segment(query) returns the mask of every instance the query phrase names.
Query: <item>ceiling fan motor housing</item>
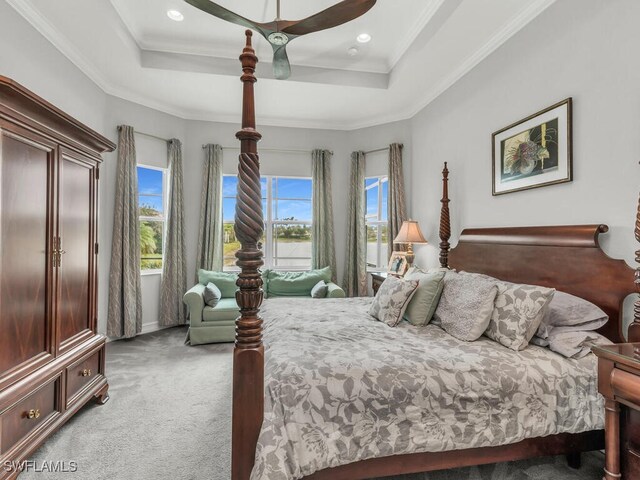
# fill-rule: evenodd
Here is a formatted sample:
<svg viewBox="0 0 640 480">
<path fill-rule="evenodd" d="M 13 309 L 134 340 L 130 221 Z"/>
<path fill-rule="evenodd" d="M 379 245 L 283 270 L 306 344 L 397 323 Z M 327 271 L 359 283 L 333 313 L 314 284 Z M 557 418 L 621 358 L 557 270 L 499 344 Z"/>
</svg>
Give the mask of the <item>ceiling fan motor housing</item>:
<svg viewBox="0 0 640 480">
<path fill-rule="evenodd" d="M 274 32 L 270 34 L 269 34 L 267 38 L 269 42 L 275 45 L 284 45 L 288 43 L 289 41 L 289 37 L 285 34 L 281 32 Z"/>
</svg>

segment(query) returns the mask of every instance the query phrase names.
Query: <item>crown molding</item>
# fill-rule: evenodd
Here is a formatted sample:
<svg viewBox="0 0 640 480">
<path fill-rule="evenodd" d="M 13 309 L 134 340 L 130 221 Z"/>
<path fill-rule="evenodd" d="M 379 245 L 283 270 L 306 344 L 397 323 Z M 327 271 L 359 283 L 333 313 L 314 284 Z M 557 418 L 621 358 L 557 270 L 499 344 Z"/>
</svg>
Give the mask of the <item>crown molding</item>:
<svg viewBox="0 0 640 480">
<path fill-rule="evenodd" d="M 367 128 L 387 123 L 411 119 L 447 90 L 460 80 L 465 75 L 536 17 L 554 3 L 557 0 L 534 0 L 521 12 L 510 21 L 474 53 L 470 56 L 455 70 L 426 95 L 423 100 L 398 113 L 389 115 L 365 122 L 361 122 L 351 126 L 350 130 Z"/>
<path fill-rule="evenodd" d="M 429 6 L 423 11 L 418 20 L 407 32 L 397 47 L 392 53 L 389 60 L 389 67 L 387 73 L 390 73 L 402 57 L 411 46 L 418 36 L 432 19 L 445 2 L 445 0 L 431 0 Z"/>
<path fill-rule="evenodd" d="M 410 118 L 416 115 L 439 96 L 456 83 L 465 75 L 519 31 L 557 0 L 534 0 L 521 12 L 513 18 L 513 20 L 505 24 L 502 29 L 498 30 L 494 36 L 469 57 L 455 70 L 431 91 L 428 96 L 408 110 L 405 118 Z"/>
<path fill-rule="evenodd" d="M 350 131 L 405 120 L 412 118 L 453 85 L 489 55 L 557 0 L 533 0 L 527 7 L 510 21 L 446 78 L 426 95 L 421 101 L 393 114 L 381 116 L 361 122 L 356 121 L 337 124 L 333 121 L 270 117 L 263 117 L 258 120 L 263 125 L 284 127 Z M 169 104 L 134 93 L 113 84 L 87 59 L 82 55 L 68 39 L 35 8 L 29 0 L 5 0 L 10 5 L 90 79 L 107 94 L 186 120 L 219 122 L 226 123 L 240 123 L 240 115 L 231 115 L 208 113 L 176 108 Z M 420 22 L 423 28 L 442 5 L 445 0 L 434 0 L 432 8 L 426 10 Z M 127 34 L 138 50 L 139 47 L 127 25 L 122 22 Z M 419 32 L 411 32 L 405 38 L 411 43 Z"/>
<path fill-rule="evenodd" d="M 101 89 L 106 92 L 109 87 L 109 82 L 102 76 L 101 72 L 88 61 L 63 34 L 36 9 L 29 0 L 5 0 L 13 8 L 78 68 Z"/>
</svg>

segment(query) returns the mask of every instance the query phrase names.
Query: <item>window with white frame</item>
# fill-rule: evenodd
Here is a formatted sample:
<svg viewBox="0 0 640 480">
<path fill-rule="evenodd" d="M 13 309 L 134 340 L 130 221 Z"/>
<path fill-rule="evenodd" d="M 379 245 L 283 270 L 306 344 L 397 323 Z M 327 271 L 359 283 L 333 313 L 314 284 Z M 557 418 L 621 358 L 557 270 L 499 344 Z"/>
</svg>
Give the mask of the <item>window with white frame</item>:
<svg viewBox="0 0 640 480">
<path fill-rule="evenodd" d="M 140 268 L 143 273 L 161 272 L 163 264 L 163 252 L 167 205 L 167 169 L 142 165 L 137 166 L 139 210 L 141 262 Z"/>
<path fill-rule="evenodd" d="M 261 176 L 263 215 L 265 223 L 265 230 L 262 240 L 265 266 L 276 269 L 309 269 L 311 265 L 312 183 L 311 178 L 303 177 Z M 235 252 L 241 247 L 234 234 L 234 220 L 237 186 L 237 176 L 225 175 L 223 179 L 224 262 L 224 269 L 235 269 Z"/>
<path fill-rule="evenodd" d="M 365 217 L 367 237 L 367 246 L 366 255 L 368 268 L 382 268 L 386 266 L 388 257 L 388 215 L 387 211 L 388 201 L 388 176 L 377 176 L 365 178 L 365 186 L 366 202 Z"/>
</svg>

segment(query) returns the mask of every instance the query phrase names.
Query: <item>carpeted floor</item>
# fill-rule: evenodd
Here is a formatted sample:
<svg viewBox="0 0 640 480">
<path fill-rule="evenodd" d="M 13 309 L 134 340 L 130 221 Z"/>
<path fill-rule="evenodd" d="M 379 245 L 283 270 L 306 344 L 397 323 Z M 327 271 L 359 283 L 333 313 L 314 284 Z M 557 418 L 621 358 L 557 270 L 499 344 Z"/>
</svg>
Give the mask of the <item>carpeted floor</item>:
<svg viewBox="0 0 640 480">
<path fill-rule="evenodd" d="M 96 480 L 108 479 L 119 480 L 189 480 L 193 479 L 226 480 L 230 479 L 231 344 L 190 347 L 183 344 L 186 328 L 175 328 L 138 337 L 134 340 L 114 342 L 107 345 L 107 374 L 110 385 L 110 401 L 104 406 L 91 404 L 83 409 L 40 448 L 32 458 L 35 462 L 76 461 L 78 466 L 77 473 L 22 473 L 21 480 L 77 479 Z M 563 457 L 555 457 L 422 474 L 393 477 L 397 480 L 595 480 L 602 477 L 603 457 L 599 452 L 583 455 L 583 467 L 579 470 L 571 470 Z"/>
</svg>

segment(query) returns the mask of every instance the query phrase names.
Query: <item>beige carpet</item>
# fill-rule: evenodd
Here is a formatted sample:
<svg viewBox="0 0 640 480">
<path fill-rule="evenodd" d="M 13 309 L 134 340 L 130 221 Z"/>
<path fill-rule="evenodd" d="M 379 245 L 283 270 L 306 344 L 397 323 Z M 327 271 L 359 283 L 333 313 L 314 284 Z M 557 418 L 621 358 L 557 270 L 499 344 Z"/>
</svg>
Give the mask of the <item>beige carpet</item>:
<svg viewBox="0 0 640 480">
<path fill-rule="evenodd" d="M 224 480 L 230 479 L 231 344 L 190 347 L 183 344 L 186 330 L 181 327 L 141 336 L 133 340 L 110 343 L 107 348 L 107 374 L 110 385 L 111 400 L 104 406 L 89 404 L 40 448 L 32 458 L 36 464 L 60 461 L 77 462 L 78 470 L 74 473 L 51 473 L 25 472 L 20 476 L 20 480 L 80 479 L 85 480 L 189 480 L 193 479 Z M 604 458 L 599 452 L 583 455 L 583 467 L 579 470 L 571 470 L 562 456 L 423 474 L 393 477 L 400 480 L 600 480 Z"/>
</svg>

